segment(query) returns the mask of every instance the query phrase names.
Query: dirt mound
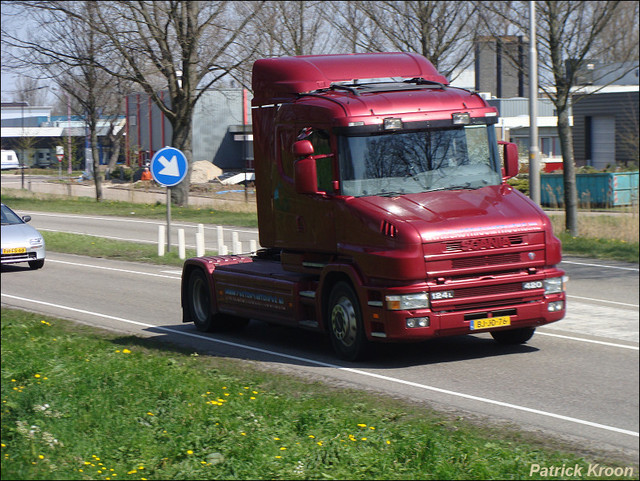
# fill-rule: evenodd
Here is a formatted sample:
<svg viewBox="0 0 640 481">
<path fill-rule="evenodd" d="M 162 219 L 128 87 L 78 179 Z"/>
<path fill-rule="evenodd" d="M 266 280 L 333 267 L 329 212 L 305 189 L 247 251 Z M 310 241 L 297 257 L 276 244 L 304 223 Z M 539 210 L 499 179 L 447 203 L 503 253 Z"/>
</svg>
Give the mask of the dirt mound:
<svg viewBox="0 0 640 481">
<path fill-rule="evenodd" d="M 198 184 L 207 183 L 214 179 L 222 174 L 222 170 L 210 162 L 205 160 L 194 162 L 192 166 L 191 181 L 192 184 Z"/>
</svg>

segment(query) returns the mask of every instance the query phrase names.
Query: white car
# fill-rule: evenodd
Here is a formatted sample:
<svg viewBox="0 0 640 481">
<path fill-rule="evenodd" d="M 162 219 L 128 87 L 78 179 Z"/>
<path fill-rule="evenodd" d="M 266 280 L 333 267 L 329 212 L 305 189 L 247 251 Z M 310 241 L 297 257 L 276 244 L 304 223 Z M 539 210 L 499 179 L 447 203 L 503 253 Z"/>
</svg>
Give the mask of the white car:
<svg viewBox="0 0 640 481">
<path fill-rule="evenodd" d="M 34 228 L 26 224 L 32 219 L 27 215 L 20 217 L 8 207 L 2 203 L 1 208 L 1 265 L 14 263 L 27 262 L 31 269 L 38 269 L 43 267 L 45 260 L 45 241 L 41 234 Z"/>
</svg>

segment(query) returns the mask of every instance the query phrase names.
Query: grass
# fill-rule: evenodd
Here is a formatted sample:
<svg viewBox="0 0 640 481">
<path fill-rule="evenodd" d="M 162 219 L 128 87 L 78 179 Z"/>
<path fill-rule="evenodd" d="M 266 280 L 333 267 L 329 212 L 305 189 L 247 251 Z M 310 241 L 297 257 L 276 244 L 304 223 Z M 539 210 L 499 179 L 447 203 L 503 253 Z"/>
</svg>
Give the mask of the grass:
<svg viewBox="0 0 640 481">
<path fill-rule="evenodd" d="M 45 240 L 46 249 L 49 251 L 104 258 L 135 262 L 141 262 L 161 265 L 182 266 L 185 261 L 179 258 L 177 246 L 172 246 L 171 252 L 167 253 L 162 257 L 158 256 L 158 248 L 156 244 L 146 244 L 108 239 L 100 237 L 57 232 L 40 231 Z M 186 258 L 195 257 L 196 253 L 195 249 L 185 249 Z M 206 252 L 205 255 L 214 255 L 216 252 Z"/>
<path fill-rule="evenodd" d="M 530 476 L 532 466 L 582 466 L 585 474 L 591 461 L 607 467 L 619 479 L 621 473 L 637 477 L 637 469 L 592 459 L 557 448 L 549 438 L 539 439 L 503 427 L 479 426 L 461 418 L 434 413 L 427 408 L 364 392 L 328 387 L 322 383 L 305 382 L 264 370 L 239 360 L 218 358 L 130 336 L 121 337 L 113 333 L 23 311 L 2 309 L 2 479 L 403 479 L 538 479 L 541 475 Z"/>
</svg>

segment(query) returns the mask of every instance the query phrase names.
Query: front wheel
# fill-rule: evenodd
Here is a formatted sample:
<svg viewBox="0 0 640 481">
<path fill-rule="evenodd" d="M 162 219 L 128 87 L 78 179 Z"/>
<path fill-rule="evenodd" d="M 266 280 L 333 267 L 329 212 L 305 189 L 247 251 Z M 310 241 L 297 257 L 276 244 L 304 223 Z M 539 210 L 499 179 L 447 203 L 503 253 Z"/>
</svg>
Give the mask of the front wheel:
<svg viewBox="0 0 640 481">
<path fill-rule="evenodd" d="M 45 260 L 43 259 L 38 260 L 30 261 L 28 262 L 30 269 L 34 270 L 42 268 L 44 265 Z"/>
<path fill-rule="evenodd" d="M 522 344 L 530 340 L 533 335 L 535 331 L 535 327 L 529 327 L 525 328 L 522 328 L 506 330 L 501 330 L 490 332 L 495 341 L 501 344 L 513 345 L 516 344 Z"/>
<path fill-rule="evenodd" d="M 332 290 L 329 300 L 328 319 L 329 335 L 334 349 L 340 358 L 349 361 L 361 360 L 366 354 L 368 345 L 365 333 L 359 303 L 356 295 L 351 286 L 345 282 L 339 282 Z"/>
</svg>

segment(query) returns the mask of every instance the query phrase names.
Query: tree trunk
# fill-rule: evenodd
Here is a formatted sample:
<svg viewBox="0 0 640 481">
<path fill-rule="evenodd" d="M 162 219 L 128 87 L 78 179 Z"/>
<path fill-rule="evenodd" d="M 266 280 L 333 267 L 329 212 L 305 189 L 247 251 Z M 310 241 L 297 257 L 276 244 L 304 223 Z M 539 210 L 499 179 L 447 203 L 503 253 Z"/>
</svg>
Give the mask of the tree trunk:
<svg viewBox="0 0 640 481">
<path fill-rule="evenodd" d="M 173 203 L 179 206 L 187 206 L 188 202 L 192 162 L 191 120 L 188 116 L 186 121 L 178 118 L 173 126 L 172 145 L 184 154 L 188 163 L 188 171 L 183 181 L 171 188 L 171 199 Z M 190 111 L 186 115 L 190 115 Z"/>
<path fill-rule="evenodd" d="M 568 108 L 558 109 L 558 127 L 559 137 L 563 159 L 564 200 L 565 208 L 565 229 L 575 238 L 578 234 L 577 209 L 577 190 L 575 168 L 573 146 L 571 130 L 569 123 L 569 115 Z"/>
<path fill-rule="evenodd" d="M 91 147 L 92 155 L 91 161 L 93 165 L 93 175 L 95 184 L 96 194 L 96 201 L 100 203 L 103 198 L 102 183 L 102 174 L 99 169 L 99 149 L 97 132 L 96 128 L 93 128 L 90 133 L 91 141 L 90 143 Z"/>
</svg>

